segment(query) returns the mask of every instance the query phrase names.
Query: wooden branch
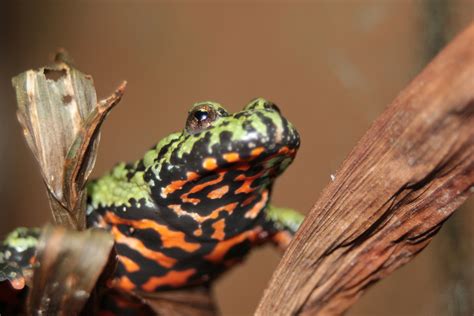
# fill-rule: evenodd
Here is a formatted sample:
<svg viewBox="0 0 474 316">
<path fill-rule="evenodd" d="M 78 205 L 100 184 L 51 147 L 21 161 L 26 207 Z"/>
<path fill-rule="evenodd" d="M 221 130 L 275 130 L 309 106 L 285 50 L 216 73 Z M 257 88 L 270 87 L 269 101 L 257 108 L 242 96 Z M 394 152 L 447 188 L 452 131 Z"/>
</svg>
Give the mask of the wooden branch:
<svg viewBox="0 0 474 316">
<path fill-rule="evenodd" d="M 349 155 L 335 176 L 335 180 L 328 185 L 310 212 L 275 272 L 257 310 L 256 315 L 339 315 L 348 309 L 366 289 L 410 260 L 426 246 L 452 212 L 474 191 L 474 24 L 459 36 L 433 60 L 419 76 L 415 78 L 376 121 Z"/>
</svg>

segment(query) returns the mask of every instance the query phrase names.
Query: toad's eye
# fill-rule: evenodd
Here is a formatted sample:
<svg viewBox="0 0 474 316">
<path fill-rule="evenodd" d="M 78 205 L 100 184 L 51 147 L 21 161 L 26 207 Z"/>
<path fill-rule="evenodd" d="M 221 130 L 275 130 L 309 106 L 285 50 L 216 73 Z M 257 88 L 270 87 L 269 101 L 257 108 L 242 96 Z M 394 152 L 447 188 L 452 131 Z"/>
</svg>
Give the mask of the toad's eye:
<svg viewBox="0 0 474 316">
<path fill-rule="evenodd" d="M 201 105 L 197 106 L 191 110 L 188 116 L 186 123 L 186 131 L 191 134 L 194 134 L 202 131 L 210 127 L 212 123 L 218 118 L 218 114 L 214 108 L 206 104 Z"/>
<path fill-rule="evenodd" d="M 207 111 L 203 110 L 199 110 L 194 112 L 194 117 L 197 121 L 201 122 L 207 120 L 209 116 L 209 113 Z"/>
</svg>

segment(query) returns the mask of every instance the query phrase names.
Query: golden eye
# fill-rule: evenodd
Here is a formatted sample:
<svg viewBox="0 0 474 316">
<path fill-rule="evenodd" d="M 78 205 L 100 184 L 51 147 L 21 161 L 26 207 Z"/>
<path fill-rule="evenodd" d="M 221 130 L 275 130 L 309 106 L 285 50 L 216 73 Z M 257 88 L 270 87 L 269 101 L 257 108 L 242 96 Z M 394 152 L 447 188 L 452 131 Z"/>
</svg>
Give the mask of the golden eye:
<svg viewBox="0 0 474 316">
<path fill-rule="evenodd" d="M 188 116 L 186 123 L 186 131 L 191 134 L 194 134 L 205 130 L 211 126 L 212 122 L 214 122 L 218 116 L 218 114 L 214 108 L 207 104 L 204 104 L 197 106 L 191 110 Z"/>
</svg>

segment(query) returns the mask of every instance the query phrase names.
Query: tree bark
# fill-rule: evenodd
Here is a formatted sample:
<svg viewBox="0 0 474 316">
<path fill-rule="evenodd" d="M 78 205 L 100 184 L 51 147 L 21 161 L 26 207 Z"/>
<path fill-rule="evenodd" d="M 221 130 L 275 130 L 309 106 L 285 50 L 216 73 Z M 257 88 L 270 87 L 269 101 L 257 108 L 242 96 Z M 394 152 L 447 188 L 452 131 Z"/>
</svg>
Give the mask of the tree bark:
<svg viewBox="0 0 474 316">
<path fill-rule="evenodd" d="M 324 190 L 284 255 L 267 288 L 255 315 L 292 315 L 297 314 L 338 315 L 343 313 L 359 298 L 363 291 L 410 260 L 426 246 L 451 214 L 474 190 L 474 23 L 444 49 L 400 94 L 366 133 L 344 162 L 334 179 Z"/>
</svg>

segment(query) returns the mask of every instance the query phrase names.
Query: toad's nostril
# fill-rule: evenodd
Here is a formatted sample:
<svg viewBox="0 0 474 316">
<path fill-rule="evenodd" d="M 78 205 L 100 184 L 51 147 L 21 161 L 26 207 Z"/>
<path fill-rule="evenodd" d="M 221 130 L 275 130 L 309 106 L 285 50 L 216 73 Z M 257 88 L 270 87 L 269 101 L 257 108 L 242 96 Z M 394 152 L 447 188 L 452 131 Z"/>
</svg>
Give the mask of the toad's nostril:
<svg viewBox="0 0 474 316">
<path fill-rule="evenodd" d="M 277 112 L 281 114 L 281 111 L 277 105 L 271 102 L 267 102 L 265 105 L 266 108 L 274 110 Z"/>
</svg>

